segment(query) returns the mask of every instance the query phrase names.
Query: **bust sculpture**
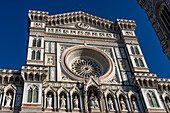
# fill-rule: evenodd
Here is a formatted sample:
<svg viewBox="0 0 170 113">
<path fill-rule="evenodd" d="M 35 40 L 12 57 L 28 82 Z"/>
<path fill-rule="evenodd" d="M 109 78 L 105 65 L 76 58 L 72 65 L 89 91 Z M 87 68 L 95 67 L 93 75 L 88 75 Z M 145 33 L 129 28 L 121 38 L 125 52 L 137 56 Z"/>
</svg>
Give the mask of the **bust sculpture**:
<svg viewBox="0 0 170 113">
<path fill-rule="evenodd" d="M 12 97 L 10 93 L 8 94 L 10 95 L 6 95 L 6 103 L 5 107 L 11 107 L 11 104 L 10 106 L 12 99 Z"/>
</svg>

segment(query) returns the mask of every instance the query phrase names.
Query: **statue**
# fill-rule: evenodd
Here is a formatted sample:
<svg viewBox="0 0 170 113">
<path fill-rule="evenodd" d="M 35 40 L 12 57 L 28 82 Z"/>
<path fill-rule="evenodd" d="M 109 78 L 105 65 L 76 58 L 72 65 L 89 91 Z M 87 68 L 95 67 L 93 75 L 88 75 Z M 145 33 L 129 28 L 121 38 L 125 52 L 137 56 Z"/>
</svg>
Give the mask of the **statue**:
<svg viewBox="0 0 170 113">
<path fill-rule="evenodd" d="M 66 98 L 65 100 L 64 95 L 62 95 L 61 102 L 61 108 L 66 108 Z"/>
<path fill-rule="evenodd" d="M 126 110 L 126 103 L 125 103 L 123 98 L 122 97 L 120 102 L 121 108 L 122 110 Z"/>
<path fill-rule="evenodd" d="M 94 108 L 94 93 L 92 92 L 90 99 L 90 108 Z"/>
<path fill-rule="evenodd" d="M 47 108 L 52 108 L 52 98 L 50 94 L 48 98 L 47 96 Z"/>
<path fill-rule="evenodd" d="M 97 97 L 95 95 L 94 100 L 94 108 L 98 108 L 99 106 Z"/>
<path fill-rule="evenodd" d="M 74 108 L 78 108 L 78 100 L 76 95 L 74 101 L 73 99 L 74 107 Z"/>
<path fill-rule="evenodd" d="M 133 110 L 137 110 L 138 112 L 137 100 L 136 102 L 135 98 L 133 98 L 132 101 Z"/>
<path fill-rule="evenodd" d="M 99 106 L 98 100 L 96 96 L 95 97 L 93 91 L 90 98 L 90 108 L 98 108 Z"/>
<path fill-rule="evenodd" d="M 10 95 L 6 95 L 6 103 L 5 107 L 11 107 L 11 104 L 10 106 L 12 99 L 12 97 L 10 93 L 8 94 Z"/>
<path fill-rule="evenodd" d="M 113 103 L 110 97 L 109 96 L 108 105 L 108 109 L 110 110 L 114 110 Z"/>
</svg>

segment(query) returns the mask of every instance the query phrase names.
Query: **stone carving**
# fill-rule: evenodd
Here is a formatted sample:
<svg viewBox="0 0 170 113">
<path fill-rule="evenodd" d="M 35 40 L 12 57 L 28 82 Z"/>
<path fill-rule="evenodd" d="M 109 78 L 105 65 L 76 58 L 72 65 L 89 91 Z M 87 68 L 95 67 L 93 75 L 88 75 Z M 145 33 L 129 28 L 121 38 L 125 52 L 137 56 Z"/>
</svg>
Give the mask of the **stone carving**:
<svg viewBox="0 0 170 113">
<path fill-rule="evenodd" d="M 89 29 L 90 26 L 88 24 L 82 23 L 77 23 L 77 26 L 82 29 Z"/>
<path fill-rule="evenodd" d="M 66 98 L 65 100 L 64 96 L 63 94 L 61 100 L 60 98 L 61 102 L 61 108 L 66 108 Z"/>
<path fill-rule="evenodd" d="M 134 110 L 138 111 L 138 105 L 136 100 L 135 99 L 134 97 L 132 100 L 133 111 Z"/>
<path fill-rule="evenodd" d="M 121 98 L 120 105 L 121 105 L 121 109 L 122 111 L 126 110 L 126 103 L 125 103 L 123 98 Z"/>
<path fill-rule="evenodd" d="M 47 108 L 50 109 L 52 108 L 52 96 L 50 94 L 48 98 L 47 96 Z"/>
<path fill-rule="evenodd" d="M 49 33 L 59 33 L 63 34 L 78 35 L 89 36 L 98 37 L 102 37 L 116 39 L 120 39 L 119 35 L 117 34 L 111 33 L 97 32 L 87 31 L 89 32 L 85 31 L 77 30 L 76 31 L 68 29 L 53 28 L 48 28 L 45 30 Z M 89 27 L 87 24 L 83 23 L 78 23 L 77 26 L 82 29 L 88 29 Z"/>
<path fill-rule="evenodd" d="M 91 109 L 95 108 L 95 109 L 99 108 L 98 100 L 96 96 L 95 97 L 93 91 L 90 98 L 90 108 L 93 108 Z"/>
<path fill-rule="evenodd" d="M 76 95 L 75 98 L 73 101 L 74 105 L 74 109 L 77 108 L 78 108 L 78 105 L 79 103 Z"/>
<path fill-rule="evenodd" d="M 110 97 L 109 96 L 108 105 L 108 109 L 110 110 L 114 110 L 113 103 Z"/>
<path fill-rule="evenodd" d="M 9 92 L 9 95 L 6 95 L 6 103 L 5 107 L 11 107 L 11 105 L 10 105 L 12 100 L 12 96 Z"/>
<path fill-rule="evenodd" d="M 48 56 L 47 61 L 48 66 L 49 65 L 53 65 L 54 61 L 53 63 L 53 57 L 52 56 Z"/>
</svg>

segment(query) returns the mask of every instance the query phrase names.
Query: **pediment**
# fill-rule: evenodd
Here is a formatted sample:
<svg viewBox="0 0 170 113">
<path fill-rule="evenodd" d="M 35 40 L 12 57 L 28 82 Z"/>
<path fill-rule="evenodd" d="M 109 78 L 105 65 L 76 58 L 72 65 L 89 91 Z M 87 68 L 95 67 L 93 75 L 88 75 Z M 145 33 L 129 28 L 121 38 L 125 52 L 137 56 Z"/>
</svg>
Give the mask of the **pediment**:
<svg viewBox="0 0 170 113">
<path fill-rule="evenodd" d="M 98 90 L 99 88 L 99 83 L 92 77 L 90 77 L 87 83 L 86 90 L 90 87 L 93 86 L 97 88 Z"/>
<path fill-rule="evenodd" d="M 113 32 L 117 30 L 117 27 L 114 22 L 97 16 L 81 11 L 76 11 L 78 12 L 73 12 L 60 14 L 52 15 L 48 16 L 47 21 L 48 21 L 47 24 L 48 26 L 55 27 L 55 26 L 58 27 L 70 28 L 79 29 L 83 29 L 95 31 L 106 31 Z M 83 26 L 83 25 L 87 25 L 88 26 Z"/>
</svg>

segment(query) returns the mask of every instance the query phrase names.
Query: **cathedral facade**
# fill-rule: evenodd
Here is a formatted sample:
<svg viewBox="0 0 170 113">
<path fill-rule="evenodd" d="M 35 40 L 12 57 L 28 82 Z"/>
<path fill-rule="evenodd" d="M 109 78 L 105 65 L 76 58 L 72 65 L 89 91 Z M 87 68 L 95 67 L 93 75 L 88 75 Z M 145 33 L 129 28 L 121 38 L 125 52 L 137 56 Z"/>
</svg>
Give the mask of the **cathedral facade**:
<svg viewBox="0 0 170 113">
<path fill-rule="evenodd" d="M 53 15 L 49 15 L 49 12 L 43 11 L 29 10 L 28 15 L 28 37 L 27 52 L 26 65 L 22 65 L 22 69 L 0 69 L 0 112 L 5 113 L 38 113 L 53 112 L 51 113 L 64 112 L 109 113 L 166 113 L 170 112 L 170 79 L 166 78 L 158 78 L 156 74 L 150 73 L 139 45 L 135 32 L 136 24 L 134 20 L 118 19 L 114 22 L 88 13 L 81 11 L 59 14 Z"/>
<path fill-rule="evenodd" d="M 138 3 L 142 9 L 144 9 L 147 15 L 150 22 L 151 22 L 152 26 L 153 27 L 158 38 L 162 47 L 164 53 L 165 53 L 169 60 L 170 62 L 170 1 L 168 0 L 137 0 Z"/>
</svg>

